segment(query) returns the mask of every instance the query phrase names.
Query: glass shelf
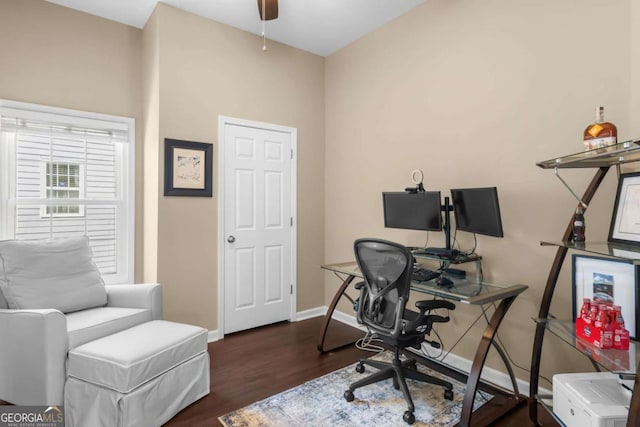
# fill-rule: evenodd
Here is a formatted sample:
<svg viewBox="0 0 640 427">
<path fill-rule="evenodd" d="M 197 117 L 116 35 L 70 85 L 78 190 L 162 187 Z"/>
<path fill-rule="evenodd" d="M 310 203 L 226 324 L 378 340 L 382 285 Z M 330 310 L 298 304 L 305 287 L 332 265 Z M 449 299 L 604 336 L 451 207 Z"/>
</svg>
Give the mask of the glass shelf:
<svg viewBox="0 0 640 427">
<path fill-rule="evenodd" d="M 411 250 L 415 259 L 423 259 L 440 261 L 445 262 L 451 264 L 460 264 L 479 261 L 483 258 L 476 254 L 473 255 L 459 254 L 455 257 L 451 258 L 428 254 L 424 253 L 421 249 Z"/>
<path fill-rule="evenodd" d="M 565 168 L 577 168 L 604 167 L 636 161 L 640 161 L 640 140 L 632 140 L 605 147 L 581 152 L 540 162 L 536 165 L 544 169 Z"/>
<path fill-rule="evenodd" d="M 555 246 L 582 251 L 604 256 L 608 256 L 631 261 L 635 264 L 640 264 L 640 246 L 627 245 L 623 244 L 606 242 L 583 242 L 561 241 L 553 242 L 543 241 L 539 244 L 543 246 Z"/>
<path fill-rule="evenodd" d="M 636 355 L 640 349 L 640 343 L 635 341 L 630 341 L 630 346 L 628 351 L 612 349 L 600 349 L 576 337 L 575 332 L 575 324 L 571 321 L 552 318 L 546 319 L 533 319 L 538 323 L 544 325 L 546 329 L 556 336 L 588 357 L 594 362 L 605 370 L 616 373 L 627 372 L 635 373 L 636 369 Z"/>
</svg>

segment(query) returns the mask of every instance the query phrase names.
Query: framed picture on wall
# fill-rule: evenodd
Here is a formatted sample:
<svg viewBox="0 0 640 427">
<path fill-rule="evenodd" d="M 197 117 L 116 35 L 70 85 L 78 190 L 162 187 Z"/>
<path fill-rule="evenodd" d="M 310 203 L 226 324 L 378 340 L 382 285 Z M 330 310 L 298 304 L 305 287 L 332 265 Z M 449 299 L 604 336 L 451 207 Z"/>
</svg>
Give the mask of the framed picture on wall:
<svg viewBox="0 0 640 427">
<path fill-rule="evenodd" d="M 612 305 L 620 305 L 626 328 L 629 332 L 632 339 L 636 339 L 640 329 L 640 325 L 638 321 L 638 300 L 640 293 L 637 288 L 640 266 L 634 265 L 632 261 L 574 254 L 572 258 L 573 286 L 573 319 L 577 317 L 584 298 L 589 298 L 599 304 Z"/>
<path fill-rule="evenodd" d="M 213 144 L 165 138 L 165 147 L 164 196 L 189 196 L 212 197 L 212 160 Z"/>
<path fill-rule="evenodd" d="M 640 173 L 621 174 L 618 184 L 612 220 L 609 233 L 609 241 L 612 242 L 636 245 L 640 245 Z"/>
</svg>

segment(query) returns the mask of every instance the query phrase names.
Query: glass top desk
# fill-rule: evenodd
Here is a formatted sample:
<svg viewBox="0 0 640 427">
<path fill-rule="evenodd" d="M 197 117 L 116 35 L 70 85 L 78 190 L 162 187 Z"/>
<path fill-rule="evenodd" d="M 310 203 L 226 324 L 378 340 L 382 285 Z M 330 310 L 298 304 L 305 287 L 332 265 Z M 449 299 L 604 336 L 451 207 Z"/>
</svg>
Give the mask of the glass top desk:
<svg viewBox="0 0 640 427">
<path fill-rule="evenodd" d="M 489 303 L 496 303 L 497 307 L 489 320 L 478 345 L 467 380 L 460 422 L 459 426 L 470 426 L 473 409 L 473 404 L 484 365 L 489 350 L 492 346 L 501 358 L 509 374 L 513 389 L 509 402 L 504 407 L 505 413 L 527 400 L 520 396 L 516 379 L 509 361 L 504 351 L 494 339 L 501 322 L 517 296 L 529 287 L 522 285 L 502 285 L 492 284 L 481 281 L 477 275 L 475 279 L 461 279 L 451 278 L 453 285 L 445 288 L 437 285 L 434 280 L 423 282 L 412 282 L 411 290 L 468 305 L 483 305 Z M 330 348 L 326 348 L 327 331 L 337 304 L 343 296 L 354 304 L 354 300 L 345 291 L 356 277 L 363 277 L 355 261 L 347 262 L 323 265 L 321 268 L 334 273 L 344 280 L 342 284 L 336 293 L 328 309 L 323 322 L 319 341 L 317 347 L 320 352 L 326 352 L 355 342 L 355 337 Z"/>
</svg>

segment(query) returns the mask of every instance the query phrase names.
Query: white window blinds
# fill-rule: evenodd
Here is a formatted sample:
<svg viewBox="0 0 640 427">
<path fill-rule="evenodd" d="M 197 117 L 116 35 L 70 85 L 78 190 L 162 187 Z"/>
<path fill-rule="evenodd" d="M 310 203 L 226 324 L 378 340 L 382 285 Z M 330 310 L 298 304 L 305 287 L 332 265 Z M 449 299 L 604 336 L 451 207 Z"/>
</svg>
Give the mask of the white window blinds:
<svg viewBox="0 0 640 427">
<path fill-rule="evenodd" d="M 0 232 L 0 239 L 51 239 L 87 235 L 90 239 L 95 262 L 108 283 L 132 282 L 133 267 L 133 120 L 129 119 L 4 101 L 0 106 Z"/>
</svg>

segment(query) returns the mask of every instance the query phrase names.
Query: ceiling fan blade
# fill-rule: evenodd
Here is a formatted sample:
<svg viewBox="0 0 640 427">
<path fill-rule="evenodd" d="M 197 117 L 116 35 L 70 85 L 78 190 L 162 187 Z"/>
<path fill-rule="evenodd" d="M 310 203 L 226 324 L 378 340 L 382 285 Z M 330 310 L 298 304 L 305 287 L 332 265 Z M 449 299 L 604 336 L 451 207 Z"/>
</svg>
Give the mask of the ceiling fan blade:
<svg viewBox="0 0 640 427">
<path fill-rule="evenodd" d="M 261 20 L 272 20 L 278 18 L 278 0 L 258 0 L 257 1 Z M 263 11 L 263 1 L 265 6 L 265 11 Z"/>
</svg>

